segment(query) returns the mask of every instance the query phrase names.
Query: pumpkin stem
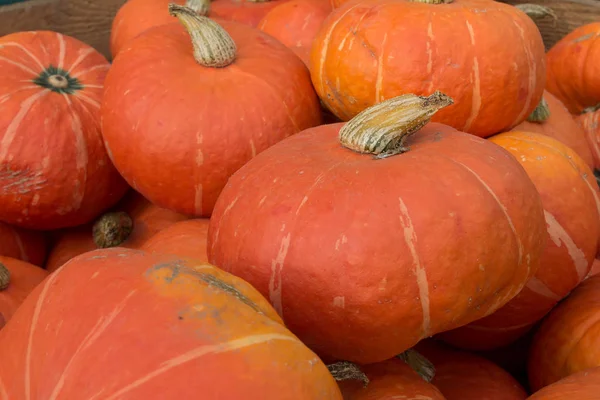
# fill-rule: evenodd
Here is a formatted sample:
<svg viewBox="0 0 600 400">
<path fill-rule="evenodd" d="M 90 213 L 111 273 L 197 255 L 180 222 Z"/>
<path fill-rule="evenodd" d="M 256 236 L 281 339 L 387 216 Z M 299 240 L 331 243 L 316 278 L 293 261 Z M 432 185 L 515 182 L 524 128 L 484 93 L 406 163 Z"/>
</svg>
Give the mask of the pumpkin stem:
<svg viewBox="0 0 600 400">
<path fill-rule="evenodd" d="M 229 34 L 216 22 L 204 16 L 199 15 L 190 8 L 171 3 L 169 6 L 169 13 L 177 18 L 187 31 L 191 38 L 194 51 L 194 58 L 201 66 L 218 68 L 227 66 L 235 61 L 237 50 L 235 43 Z"/>
<path fill-rule="evenodd" d="M 600 103 L 594 106 L 588 107 L 583 110 L 581 114 L 591 113 L 596 111 L 600 109 Z"/>
<path fill-rule="evenodd" d="M 537 19 L 541 19 L 545 17 L 550 16 L 552 19 L 557 20 L 557 16 L 553 9 L 537 4 L 523 3 L 514 6 L 521 10 L 533 20 Z"/>
<path fill-rule="evenodd" d="M 3 290 L 7 289 L 10 283 L 10 272 L 6 266 L 4 264 L 0 263 L 0 291 Z"/>
<path fill-rule="evenodd" d="M 413 349 L 409 349 L 397 356 L 399 358 L 405 362 L 427 382 L 431 382 L 435 375 L 435 368 L 433 364 L 427 359 L 422 355 Z"/>
<path fill-rule="evenodd" d="M 453 0 L 408 0 L 410 1 L 417 2 L 425 4 L 431 4 L 435 5 L 440 4 L 449 4 L 453 2 Z"/>
<path fill-rule="evenodd" d="M 116 247 L 120 245 L 128 239 L 133 229 L 133 220 L 127 213 L 120 211 L 116 212 L 109 212 L 101 216 L 93 225 L 92 232 L 94 242 L 98 248 L 103 248 Z"/>
<path fill-rule="evenodd" d="M 358 380 L 362 382 L 364 387 L 367 387 L 370 381 L 367 376 L 363 373 L 358 365 L 354 363 L 346 361 L 341 361 L 326 366 L 336 381 L 351 380 Z"/>
<path fill-rule="evenodd" d="M 527 119 L 527 121 L 537 123 L 541 123 L 547 121 L 551 113 L 547 103 L 543 97 L 539 103 L 532 113 L 531 113 Z"/>
<path fill-rule="evenodd" d="M 186 0 L 185 6 L 196 12 L 197 14 L 202 15 L 204 16 L 208 14 L 210 7 L 210 1 L 212 0 Z"/>
<path fill-rule="evenodd" d="M 441 109 L 453 104 L 453 99 L 442 93 L 437 91 L 428 97 L 423 97 L 412 94 L 407 94 L 389 99 L 365 109 L 345 124 L 339 131 L 339 140 L 343 146 L 356 152 L 374 154 L 378 158 L 383 158 L 406 152 L 410 149 L 404 146 L 405 140 L 429 122 L 432 116 Z"/>
</svg>

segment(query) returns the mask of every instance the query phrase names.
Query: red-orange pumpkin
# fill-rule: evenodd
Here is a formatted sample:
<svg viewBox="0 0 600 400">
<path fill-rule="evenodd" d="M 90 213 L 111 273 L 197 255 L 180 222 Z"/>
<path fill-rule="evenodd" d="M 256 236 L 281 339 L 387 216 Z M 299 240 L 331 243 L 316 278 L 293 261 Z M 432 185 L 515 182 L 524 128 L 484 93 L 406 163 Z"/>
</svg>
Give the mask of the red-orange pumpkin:
<svg viewBox="0 0 600 400">
<path fill-rule="evenodd" d="M 301 130 L 319 124 L 321 119 L 320 107 L 305 66 L 291 51 L 271 37 L 255 29 L 231 22 L 223 22 L 224 29 L 212 20 L 198 15 L 185 8 L 174 6 L 172 11 L 186 21 L 186 27 L 195 33 L 202 32 L 212 38 L 204 43 L 198 36 L 194 40 L 195 52 L 189 33 L 178 23 L 160 26 L 147 31 L 132 41 L 127 51 L 116 58 L 107 78 L 102 108 L 102 124 L 105 143 L 117 168 L 131 185 L 156 205 L 189 215 L 210 216 L 215 201 L 230 175 L 254 156 L 280 140 Z"/>
<path fill-rule="evenodd" d="M 321 25 L 332 9 L 331 5 L 328 0 L 291 0 L 274 8 L 265 15 L 258 24 L 258 28 L 274 37 L 296 53 L 308 67 L 309 64 L 309 55 L 315 37 Z"/>
<path fill-rule="evenodd" d="M 38 266 L 43 266 L 47 252 L 47 241 L 45 236 L 42 232 L 23 229 L 14 227 L 0 221 L 0 256 L 6 256 L 22 260 Z"/>
<path fill-rule="evenodd" d="M 0 220 L 18 226 L 36 229 L 55 229 L 83 224 L 97 216 L 100 212 L 116 203 L 128 187 L 112 165 L 105 151 L 100 133 L 99 109 L 104 80 L 109 64 L 99 52 L 75 39 L 55 32 L 37 31 L 15 33 L 0 37 L 0 153 Z"/>
<path fill-rule="evenodd" d="M 569 376 L 551 385 L 546 387 L 530 396 L 527 400 L 565 400 L 570 399 L 575 400 L 598 400 L 600 391 L 600 367 L 591 368 Z"/>
<path fill-rule="evenodd" d="M 435 115 L 433 120 L 482 137 L 505 131 L 525 120 L 535 108 L 542 97 L 545 73 L 544 45 L 538 28 L 526 14 L 511 5 L 483 0 L 432 1 L 428 0 L 373 0 L 348 2 L 333 10 L 320 29 L 311 52 L 310 66 L 313 83 L 320 97 L 330 110 L 342 120 L 347 120 L 367 107 L 383 100 L 406 93 L 429 95 L 435 90 L 440 90 L 454 98 L 455 104 Z"/>
<path fill-rule="evenodd" d="M 8 344 L 0 349 L 0 391 L 6 398 L 39 400 L 100 398 L 106 400 L 218 398 L 222 399 L 287 400 L 342 399 L 336 383 L 320 359 L 287 330 L 266 300 L 247 283 L 207 264 L 198 264 L 167 256 L 120 248 L 93 251 L 79 256 L 51 275 L 31 293 L 0 334 L 0 342 Z"/>
<path fill-rule="evenodd" d="M 555 308 L 544 321 L 534 338 L 531 348 L 529 362 L 529 378 L 531 389 L 535 391 L 540 389 L 574 373 L 593 367 L 600 367 L 600 326 L 598 322 L 600 314 L 600 276 L 596 275 L 586 280 L 570 294 L 568 298 Z"/>
<path fill-rule="evenodd" d="M 600 169 L 600 126 L 599 122 L 600 114 L 600 110 L 596 109 L 591 109 L 577 116 L 577 121 L 581 126 L 584 132 L 587 142 L 589 148 L 594 160 L 594 166 L 596 170 Z"/>
<path fill-rule="evenodd" d="M 561 100 L 571 113 L 580 114 L 585 108 L 595 106 L 600 103 L 600 79 L 598 75 L 597 66 L 600 59 L 600 22 L 594 22 L 575 29 L 556 43 L 547 53 L 547 89 L 559 99 Z"/>
<path fill-rule="evenodd" d="M 521 166 L 508 152 L 490 142 L 439 124 L 428 124 L 411 139 L 409 152 L 378 160 L 360 151 L 389 154 L 399 151 L 411 128 L 423 125 L 435 110 L 448 104 L 446 95 L 438 93 L 430 97 L 402 96 L 373 106 L 346 124 L 323 125 L 292 136 L 253 159 L 232 176 L 219 199 L 210 223 L 208 249 L 210 262 L 248 281 L 269 299 L 291 330 L 318 353 L 363 364 L 388 359 L 435 333 L 460 326 L 490 314 L 515 296 L 537 269 L 546 238 L 543 211 L 538 192 Z"/>
<path fill-rule="evenodd" d="M 213 18 L 217 18 L 238 23 L 252 27 L 256 27 L 262 18 L 273 9 L 290 0 L 215 0 L 210 3 L 209 17 Z"/>
<path fill-rule="evenodd" d="M 176 223 L 162 230 L 154 235 L 141 246 L 140 249 L 153 252 L 158 252 L 168 254 L 173 254 L 182 257 L 192 258 L 197 261 L 207 262 L 207 236 L 209 223 L 209 219 L 192 219 Z"/>
<path fill-rule="evenodd" d="M 589 276 L 587 277 L 596 275 L 600 273 L 600 259 L 597 258 L 593 261 L 592 266 L 588 275 Z"/>
<path fill-rule="evenodd" d="M 540 267 L 521 292 L 504 307 L 487 317 L 453 331 L 440 334 L 443 340 L 464 348 L 475 349 L 488 349 L 508 344 L 523 335 L 586 277 L 597 252 L 600 234 L 600 193 L 590 169 L 574 151 L 556 140 L 543 135 L 525 132 L 509 132 L 492 137 L 491 141 L 505 148 L 520 162 L 536 186 L 541 196 L 549 239 L 541 260 Z"/>
<path fill-rule="evenodd" d="M 0 328 L 4 327 L 7 321 L 11 319 L 14 314 L 24 300 L 29 294 L 48 274 L 44 269 L 23 261 L 9 257 L 0 256 Z"/>
</svg>

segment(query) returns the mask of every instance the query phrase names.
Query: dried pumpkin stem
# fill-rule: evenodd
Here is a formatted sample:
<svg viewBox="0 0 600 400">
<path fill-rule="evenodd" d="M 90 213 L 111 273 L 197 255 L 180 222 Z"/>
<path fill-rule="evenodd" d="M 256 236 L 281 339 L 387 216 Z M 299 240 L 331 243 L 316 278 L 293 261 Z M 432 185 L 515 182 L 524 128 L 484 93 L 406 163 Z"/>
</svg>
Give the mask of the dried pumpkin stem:
<svg viewBox="0 0 600 400">
<path fill-rule="evenodd" d="M 557 19 L 557 16 L 553 9 L 537 4 L 524 3 L 520 4 L 514 6 L 519 9 L 529 16 L 532 19 L 541 19 L 549 16 L 550 17 L 555 20 Z"/>
<path fill-rule="evenodd" d="M 547 103 L 543 97 L 537 106 L 527 119 L 529 122 L 540 123 L 547 121 L 551 113 Z"/>
<path fill-rule="evenodd" d="M 431 382 L 435 374 L 435 368 L 432 363 L 418 352 L 412 349 L 408 349 L 403 353 L 398 355 L 397 357 L 406 363 L 418 374 L 427 382 Z"/>
<path fill-rule="evenodd" d="M 410 149 L 404 146 L 405 140 L 429 122 L 432 116 L 441 109 L 454 103 L 452 98 L 438 91 L 428 97 L 423 97 L 412 94 L 402 95 L 379 103 L 364 110 L 349 121 L 340 129 L 339 140 L 344 147 L 357 152 L 374 154 L 379 159 L 406 152 Z"/>
<path fill-rule="evenodd" d="M 210 1 L 212 0 L 186 0 L 185 6 L 196 12 L 197 14 L 205 16 L 207 15 L 210 9 Z"/>
<path fill-rule="evenodd" d="M 327 367 L 332 375 L 336 381 L 351 380 L 358 380 L 362 382 L 364 387 L 367 387 L 370 381 L 364 372 L 362 372 L 359 366 L 351 362 L 345 361 L 341 361 L 328 365 Z"/>
<path fill-rule="evenodd" d="M 190 8 L 171 3 L 169 6 L 169 13 L 177 18 L 187 31 L 190 36 L 194 50 L 194 58 L 201 66 L 218 68 L 227 66 L 234 62 L 237 54 L 237 49 L 235 43 L 229 34 L 216 22 L 204 16 L 199 15 Z"/>
<path fill-rule="evenodd" d="M 10 272 L 6 266 L 4 264 L 0 263 L 0 291 L 3 290 L 7 289 L 10 284 Z"/>
<path fill-rule="evenodd" d="M 133 229 L 133 220 L 127 213 L 120 211 L 116 212 L 109 212 L 101 216 L 93 225 L 92 232 L 94 242 L 98 248 L 105 248 L 116 247 L 120 245 L 128 239 Z"/>
<path fill-rule="evenodd" d="M 600 109 L 600 103 L 594 106 L 588 107 L 583 110 L 581 114 L 591 113 L 596 111 Z"/>
</svg>

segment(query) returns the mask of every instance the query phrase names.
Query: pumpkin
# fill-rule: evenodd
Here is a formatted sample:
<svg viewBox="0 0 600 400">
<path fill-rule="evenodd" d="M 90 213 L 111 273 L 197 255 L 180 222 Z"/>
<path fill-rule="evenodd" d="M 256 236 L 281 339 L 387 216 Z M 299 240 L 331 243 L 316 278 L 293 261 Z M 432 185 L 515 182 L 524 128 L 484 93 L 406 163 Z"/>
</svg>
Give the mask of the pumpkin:
<svg viewBox="0 0 600 400">
<path fill-rule="evenodd" d="M 185 257 L 192 258 L 197 261 L 207 262 L 207 251 L 206 247 L 209 221 L 208 219 L 191 219 L 178 222 L 158 232 L 144 243 L 140 248 L 147 251 L 154 251 L 164 253 L 177 255 L 181 257 Z"/>
<path fill-rule="evenodd" d="M 558 99 L 546 91 L 541 102 L 528 119 L 511 130 L 516 131 L 521 131 L 539 133 L 553 138 L 563 143 L 575 151 L 592 170 L 596 165 L 586 134 L 581 126 Z"/>
<path fill-rule="evenodd" d="M 4 256 L 0 256 L 0 328 L 3 328 L 8 320 L 10 320 L 23 301 L 36 286 L 45 279 L 48 274 L 44 269 L 21 260 L 16 259 Z"/>
<path fill-rule="evenodd" d="M 46 258 L 47 250 L 47 241 L 45 236 L 42 232 L 23 229 L 14 227 L 0 221 L 0 256 L 6 256 L 22 260 L 38 266 L 42 266 Z"/>
<path fill-rule="evenodd" d="M 11 345 L 1 348 L 0 382 L 7 398 L 37 400 L 57 398 L 80 399 L 189 399 L 201 396 L 208 399 L 312 400 L 317 399 L 342 400 L 335 381 L 319 358 L 287 330 L 266 300 L 247 283 L 207 264 L 198 264 L 168 256 L 121 248 L 110 248 L 82 254 L 51 275 L 31 293 L 0 334 L 0 340 Z"/>
<path fill-rule="evenodd" d="M 256 28 L 262 18 L 273 9 L 290 0 L 215 0 L 210 3 L 209 17 L 213 18 L 217 18 L 238 23 Z"/>
<path fill-rule="evenodd" d="M 433 364 L 435 368 L 435 374 L 431 382 L 440 390 L 447 400 L 523 400 L 527 399 L 527 393 L 519 383 L 507 372 L 492 362 L 479 356 L 462 351 L 458 351 L 442 344 L 431 340 L 425 340 L 416 345 L 415 349 Z"/>
<path fill-rule="evenodd" d="M 435 115 L 433 120 L 482 137 L 505 131 L 525 120 L 541 100 L 545 78 L 544 46 L 540 33 L 533 21 L 523 12 L 507 4 L 485 0 L 376 0 L 348 2 L 335 9 L 325 21 L 318 33 L 311 51 L 310 67 L 313 83 L 319 96 L 329 109 L 345 122 L 367 107 L 395 96 L 407 93 L 430 95 L 436 89 L 448 94 L 456 103 Z"/>
<path fill-rule="evenodd" d="M 169 210 L 157 207 L 132 190 L 119 204 L 115 210 L 104 214 L 92 224 L 88 224 L 60 232 L 50 253 L 46 265 L 46 270 L 53 272 L 74 257 L 83 253 L 100 248 L 113 247 L 123 247 L 136 249 L 141 247 L 158 232 L 177 222 L 187 219 L 187 217 Z"/>
<path fill-rule="evenodd" d="M 547 90 L 557 97 L 567 108 L 572 114 L 580 114 L 585 108 L 595 106 L 600 103 L 600 79 L 596 80 L 597 73 L 595 69 L 598 62 L 595 57 L 600 45 L 599 35 L 600 27 L 600 22 L 594 22 L 575 29 L 556 43 L 547 53 Z"/>
<path fill-rule="evenodd" d="M 600 133 L 599 126 L 600 111 L 594 107 L 590 109 L 588 109 L 576 117 L 577 122 L 579 123 L 583 130 L 586 138 L 587 143 L 594 160 L 594 166 L 596 170 L 600 170 Z"/>
<path fill-rule="evenodd" d="M 218 200 L 209 226 L 208 253 L 210 262 L 246 280 L 267 297 L 291 330 L 320 354 L 361 364 L 383 361 L 415 345 L 419 340 L 489 315 L 516 295 L 539 267 L 539 258 L 545 244 L 545 225 L 539 193 L 523 169 L 509 153 L 492 143 L 441 124 L 430 124 L 415 133 L 438 110 L 453 101 L 438 91 L 428 98 L 407 94 L 372 106 L 349 122 L 319 126 L 290 137 L 254 158 L 232 176 Z"/>
<path fill-rule="evenodd" d="M 598 340 L 600 330 L 600 326 L 597 322 L 600 314 L 600 276 L 596 275 L 587 279 L 581 284 L 560 304 L 551 312 L 541 325 L 533 340 L 530 352 L 528 367 L 530 387 L 535 391 L 540 389 L 574 373 L 593 367 L 600 367 L 600 344 Z"/>
<path fill-rule="evenodd" d="M 600 392 L 600 367 L 591 368 L 569 376 L 551 385 L 546 387 L 530 396 L 527 400 L 563 400 L 567 399 L 588 400 L 597 400 Z"/>
<path fill-rule="evenodd" d="M 186 28 L 178 23 L 156 27 L 139 36 L 114 62 L 107 78 L 102 107 L 103 136 L 118 170 L 135 189 L 158 206 L 191 216 L 209 217 L 217 197 L 231 174 L 257 154 L 284 138 L 306 128 L 319 124 L 321 119 L 320 105 L 312 87 L 307 69 L 293 52 L 269 36 L 255 29 L 224 21 L 223 26 L 184 7 L 172 5 L 171 12 L 181 19 Z M 211 39 L 203 42 L 202 35 Z"/>
<path fill-rule="evenodd" d="M 584 161 L 571 149 L 554 139 L 543 135 L 526 132 L 508 132 L 488 139 L 509 151 L 522 164 L 541 195 L 549 240 L 541 259 L 540 268 L 516 297 L 495 313 L 471 324 L 440 335 L 443 340 L 462 348 L 483 350 L 503 346 L 517 339 L 526 332 L 586 277 L 597 252 L 600 234 L 600 194 L 591 171 Z"/>
<path fill-rule="evenodd" d="M 341 6 L 343 4 L 347 2 L 349 0 L 330 0 L 330 2 L 333 8 L 337 8 Z"/>
<path fill-rule="evenodd" d="M 45 31 L 13 33 L 0 38 L 0 157 L 0 220 L 19 227 L 47 230 L 79 225 L 94 218 L 105 209 L 115 204 L 126 191 L 127 186 L 112 165 L 103 145 L 100 133 L 99 109 L 104 80 L 109 64 L 101 54 L 89 46 L 73 38 L 58 33 Z"/>
<path fill-rule="evenodd" d="M 587 277 L 596 275 L 600 273 L 600 259 L 597 258 L 593 261 L 592 266 L 588 275 L 589 276 Z"/>
<path fill-rule="evenodd" d="M 119 9 L 113 20 L 111 29 L 110 42 L 110 49 L 113 58 L 134 38 L 145 31 L 156 26 L 167 24 L 174 22 L 173 18 L 168 11 L 168 4 L 173 3 L 181 5 L 185 5 L 201 14 L 207 13 L 207 8 L 208 1 L 200 0 L 128 0 Z"/>
<path fill-rule="evenodd" d="M 307 66 L 309 65 L 309 56 L 313 41 L 321 25 L 332 9 L 331 4 L 326 0 L 290 0 L 274 8 L 265 15 L 258 24 L 258 28 L 272 36 L 291 49 L 298 55 Z"/>
</svg>

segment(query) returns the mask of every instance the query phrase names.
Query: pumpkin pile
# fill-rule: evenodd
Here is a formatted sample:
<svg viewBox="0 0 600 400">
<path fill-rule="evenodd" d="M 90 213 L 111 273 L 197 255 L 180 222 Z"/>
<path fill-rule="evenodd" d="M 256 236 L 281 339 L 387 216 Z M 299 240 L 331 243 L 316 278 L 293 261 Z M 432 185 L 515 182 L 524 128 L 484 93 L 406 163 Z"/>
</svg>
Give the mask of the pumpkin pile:
<svg viewBox="0 0 600 400">
<path fill-rule="evenodd" d="M 0 394 L 6 399 L 152 399 L 371 400 L 401 398 L 444 400 L 597 399 L 600 388 L 600 216 L 600 81 L 594 76 L 600 23 L 576 28 L 547 52 L 533 15 L 550 9 L 481 0 L 128 0 L 114 17 L 110 39 L 112 62 L 83 42 L 53 31 L 17 32 L 0 38 Z"/>
</svg>

